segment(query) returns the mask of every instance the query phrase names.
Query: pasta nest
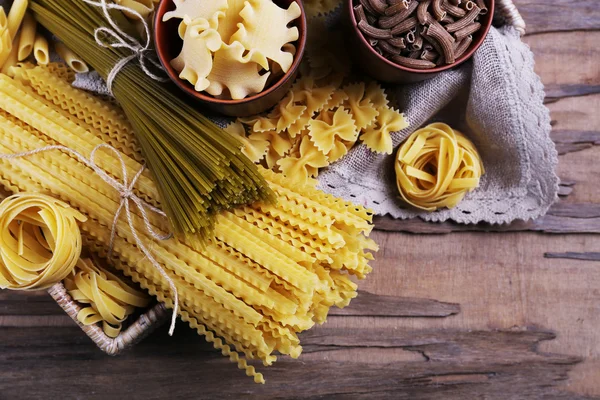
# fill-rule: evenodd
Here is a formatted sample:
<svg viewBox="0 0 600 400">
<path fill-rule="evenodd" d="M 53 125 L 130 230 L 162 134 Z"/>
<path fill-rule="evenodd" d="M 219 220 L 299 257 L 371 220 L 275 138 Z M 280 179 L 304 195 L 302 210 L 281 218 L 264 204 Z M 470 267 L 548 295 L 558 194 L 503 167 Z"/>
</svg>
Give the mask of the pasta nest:
<svg viewBox="0 0 600 400">
<path fill-rule="evenodd" d="M 422 210 L 431 211 L 444 207 L 451 208 L 455 206 L 463 199 L 466 194 L 479 186 L 480 179 L 484 172 L 483 163 L 473 143 L 460 132 L 443 123 L 434 123 L 414 132 L 399 148 L 395 162 L 398 189 L 403 199 L 408 203 Z"/>
</svg>

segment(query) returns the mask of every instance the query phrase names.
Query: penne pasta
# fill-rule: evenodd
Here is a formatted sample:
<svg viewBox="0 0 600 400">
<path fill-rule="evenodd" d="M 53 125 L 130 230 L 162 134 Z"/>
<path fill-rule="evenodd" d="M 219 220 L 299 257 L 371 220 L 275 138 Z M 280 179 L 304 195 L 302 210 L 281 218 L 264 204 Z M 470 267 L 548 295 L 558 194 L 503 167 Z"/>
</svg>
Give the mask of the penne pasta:
<svg viewBox="0 0 600 400">
<path fill-rule="evenodd" d="M 455 62 L 454 45 L 455 40 L 439 23 L 435 22 L 428 27 L 427 32 L 427 36 L 438 42 L 441 48 L 446 63 L 450 64 Z"/>
<path fill-rule="evenodd" d="M 47 65 L 50 60 L 49 51 L 49 47 L 47 39 L 42 35 L 40 33 L 36 33 L 36 35 L 33 46 L 33 54 L 35 59 L 38 64 L 43 65 Z"/>
<path fill-rule="evenodd" d="M 10 68 L 17 65 L 18 63 L 18 47 L 16 43 L 13 43 L 12 48 L 10 52 L 5 60 L 3 60 L 0 71 L 3 74 L 8 75 L 12 77 L 14 75 L 10 72 Z"/>
<path fill-rule="evenodd" d="M 55 49 L 57 53 L 71 69 L 78 73 L 85 73 L 89 71 L 87 64 L 78 56 L 65 46 L 63 43 L 57 42 L 55 45 Z"/>
<path fill-rule="evenodd" d="M 26 13 L 21 29 L 21 32 L 19 36 L 18 49 L 18 60 L 21 61 L 27 58 L 32 53 L 35 40 L 36 36 L 36 27 L 37 23 L 30 13 Z"/>
<path fill-rule="evenodd" d="M 28 5 L 28 0 L 15 0 L 12 5 L 10 9 L 9 13 L 7 17 L 7 26 L 10 33 L 12 39 L 14 39 L 21 24 L 25 15 Z"/>
<path fill-rule="evenodd" d="M 474 6 L 463 18 L 453 23 L 448 24 L 445 28 L 448 32 L 452 33 L 462 29 L 473 23 L 475 19 L 480 13 L 480 7 Z"/>
</svg>

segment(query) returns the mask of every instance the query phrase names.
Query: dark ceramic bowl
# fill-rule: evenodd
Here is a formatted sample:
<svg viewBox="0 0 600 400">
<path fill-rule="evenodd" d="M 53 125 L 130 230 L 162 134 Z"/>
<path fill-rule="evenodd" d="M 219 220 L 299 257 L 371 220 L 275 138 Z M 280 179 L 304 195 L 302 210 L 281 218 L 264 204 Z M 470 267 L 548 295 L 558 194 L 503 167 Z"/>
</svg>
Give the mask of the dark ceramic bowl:
<svg viewBox="0 0 600 400">
<path fill-rule="evenodd" d="M 171 66 L 170 61 L 178 56 L 181 50 L 183 43 L 178 34 L 179 20 L 173 19 L 166 22 L 162 21 L 164 14 L 175 9 L 174 0 L 161 0 L 156 12 L 154 36 L 156 49 L 159 60 L 166 70 L 168 75 L 173 82 L 187 94 L 209 109 L 218 113 L 230 116 L 246 116 L 258 114 L 272 107 L 285 96 L 295 80 L 305 50 L 307 29 L 307 23 L 302 1 L 297 0 L 273 0 L 278 6 L 286 8 L 294 1 L 300 6 L 301 16 L 292 23 L 299 29 L 299 38 L 294 44 L 296 48 L 296 54 L 290 70 L 277 81 L 273 83 L 262 92 L 240 100 L 224 100 L 215 98 L 207 94 L 195 91 L 194 87 L 188 82 L 179 78 L 177 71 Z"/>
<path fill-rule="evenodd" d="M 357 0 L 346 0 L 346 5 L 344 11 L 351 51 L 350 52 L 356 64 L 367 74 L 380 81 L 394 83 L 409 83 L 422 81 L 433 77 L 442 72 L 453 68 L 461 64 L 470 58 L 483 42 L 491 26 L 494 12 L 495 0 L 484 0 L 488 8 L 488 13 L 481 18 L 480 22 L 482 26 L 480 30 L 473 35 L 473 41 L 470 47 L 462 56 L 457 59 L 455 63 L 424 70 L 405 67 L 397 64 L 389 60 L 377 53 L 373 47 L 371 47 L 367 40 L 357 26 L 357 22 L 352 8 L 357 4 L 359 4 Z"/>
</svg>

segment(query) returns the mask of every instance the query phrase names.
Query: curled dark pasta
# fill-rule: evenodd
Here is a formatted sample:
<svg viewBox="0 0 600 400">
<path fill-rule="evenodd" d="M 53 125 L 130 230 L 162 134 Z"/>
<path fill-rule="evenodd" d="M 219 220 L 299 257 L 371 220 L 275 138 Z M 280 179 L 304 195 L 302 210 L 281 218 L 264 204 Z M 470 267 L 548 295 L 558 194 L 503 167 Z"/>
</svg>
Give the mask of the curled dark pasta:
<svg viewBox="0 0 600 400">
<path fill-rule="evenodd" d="M 426 49 L 421 52 L 420 58 L 431 62 L 435 62 L 435 61 L 439 56 L 440 55 L 433 50 L 428 50 Z"/>
<path fill-rule="evenodd" d="M 360 23 L 362 21 L 367 21 L 368 23 L 367 19 L 363 6 L 359 4 L 360 5 L 355 6 L 354 9 L 354 14 L 357 21 L 357 23 Z"/>
<path fill-rule="evenodd" d="M 479 15 L 480 11 L 479 7 L 474 6 L 463 18 L 453 23 L 451 23 L 445 26 L 445 31 L 452 33 L 464 28 L 474 22 L 475 18 Z"/>
<path fill-rule="evenodd" d="M 441 21 L 447 14 L 442 7 L 442 4 L 443 0 L 432 0 L 432 9 L 433 15 L 437 21 Z"/>
<path fill-rule="evenodd" d="M 386 2 L 383 0 L 368 0 L 369 4 L 370 4 L 372 9 L 376 11 L 376 13 L 381 14 L 379 15 L 383 14 L 388 6 Z"/>
<path fill-rule="evenodd" d="M 358 28 L 367 36 L 371 38 L 378 39 L 387 39 L 392 37 L 392 34 L 389 29 L 382 29 L 371 26 L 367 22 L 363 20 L 358 23 Z"/>
<path fill-rule="evenodd" d="M 418 6 L 418 2 L 414 1 L 410 3 L 410 4 L 408 9 L 404 9 L 397 13 L 393 14 L 389 14 L 389 16 L 381 17 L 379 20 L 379 26 L 383 28 L 391 28 L 405 20 L 415 12 Z M 387 11 L 393 7 L 389 7 L 386 11 L 387 16 Z"/>
<path fill-rule="evenodd" d="M 455 53 L 455 57 L 458 58 L 460 57 L 467 51 L 471 44 L 473 40 L 472 36 L 467 36 L 459 42 L 458 41 L 454 51 Z"/>
<path fill-rule="evenodd" d="M 419 32 L 416 32 L 415 35 L 415 39 L 412 44 L 411 47 L 412 50 L 415 51 L 421 50 L 423 46 L 423 38 Z"/>
<path fill-rule="evenodd" d="M 406 44 L 404 38 L 400 37 L 393 37 L 389 39 L 387 39 L 387 41 L 391 46 L 397 47 L 402 49 L 406 49 Z"/>
<path fill-rule="evenodd" d="M 423 1 L 419 2 L 419 4 L 417 8 L 417 18 L 420 24 L 424 25 L 428 23 L 431 19 L 431 15 L 428 11 L 428 9 L 431 3 L 431 0 L 425 0 L 427 1 Z"/>
<path fill-rule="evenodd" d="M 392 35 L 396 36 L 397 35 L 401 34 L 410 30 L 414 28 L 418 25 L 418 20 L 414 17 L 410 17 L 393 27 L 391 31 Z"/>
<path fill-rule="evenodd" d="M 398 55 L 402 52 L 403 48 L 396 47 L 391 45 L 388 41 L 384 40 L 378 41 L 378 45 L 384 54 L 394 55 Z"/>
<path fill-rule="evenodd" d="M 407 57 L 399 56 L 393 56 L 391 59 L 400 65 L 410 68 L 417 69 L 430 69 L 435 67 L 437 65 L 434 63 L 426 60 L 420 59 L 415 59 Z"/>
<path fill-rule="evenodd" d="M 477 5 L 480 9 L 480 15 L 485 15 L 488 13 L 488 9 L 486 5 L 484 0 L 476 0 L 476 3 Z"/>
<path fill-rule="evenodd" d="M 459 41 L 466 37 L 471 35 L 478 31 L 481 27 L 480 23 L 475 22 L 455 32 L 454 33 L 455 38 Z"/>
<path fill-rule="evenodd" d="M 446 1 L 442 4 L 442 8 L 451 16 L 460 18 L 465 16 L 466 15 L 466 11 L 462 8 L 458 6 L 454 5 L 447 1 Z"/>
<path fill-rule="evenodd" d="M 429 27 L 426 35 L 437 41 L 441 48 L 446 63 L 450 64 L 455 62 L 454 44 L 455 40 L 438 22 L 433 22 Z"/>
</svg>

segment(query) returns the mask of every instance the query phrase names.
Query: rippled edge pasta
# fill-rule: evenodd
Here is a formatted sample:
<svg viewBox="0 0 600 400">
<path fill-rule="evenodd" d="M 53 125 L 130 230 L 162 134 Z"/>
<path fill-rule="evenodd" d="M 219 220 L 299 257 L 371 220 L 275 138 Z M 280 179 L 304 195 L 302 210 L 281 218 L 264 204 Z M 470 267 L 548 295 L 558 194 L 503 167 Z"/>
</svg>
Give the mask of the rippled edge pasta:
<svg viewBox="0 0 600 400">
<path fill-rule="evenodd" d="M 277 195 L 278 205 L 259 203 L 252 205 L 253 213 L 222 213 L 215 229 L 218 236 L 208 244 L 206 250 L 199 250 L 189 243 L 176 240 L 153 242 L 146 232 L 139 211 L 133 210 L 133 222 L 143 240 L 152 242 L 152 251 L 178 287 L 181 310 L 180 315 L 257 382 L 265 382 L 263 377 L 245 359 L 261 359 L 266 366 L 275 362 L 275 352 L 297 357 L 301 351 L 297 333 L 325 320 L 330 306 L 345 307 L 356 294 L 356 286 L 350 277 L 364 278 L 372 269 L 368 264 L 373 257 L 369 252 L 376 249 L 374 242 L 366 237 L 372 229 L 371 214 L 362 208 L 324 194 L 310 185 L 304 186 L 266 170 L 260 170 Z M 94 244 L 94 251 L 106 256 L 110 234 L 109 229 L 120 200 L 117 193 L 86 167 L 66 154 L 47 153 L 8 162 L 0 159 L 0 180 L 5 187 L 46 191 L 66 200 L 90 217 L 81 227 L 83 234 Z M 0 153 L 37 148 L 45 144 L 63 144 L 87 154 L 98 142 L 98 136 L 62 114 L 59 109 L 29 88 L 26 80 L 22 83 L 0 76 L 0 142 Z M 169 285 L 135 247 L 126 221 L 120 219 L 112 253 L 119 258 L 116 266 L 169 307 L 173 306 Z M 152 182 L 141 179 L 136 190 L 144 199 L 156 189 Z M 168 229 L 166 221 L 151 213 L 150 222 L 158 232 Z M 140 165 L 122 153 L 130 173 L 136 172 Z M 117 176 L 121 173 L 107 159 L 103 167 Z M 309 246 L 312 251 L 301 251 Z"/>
</svg>

